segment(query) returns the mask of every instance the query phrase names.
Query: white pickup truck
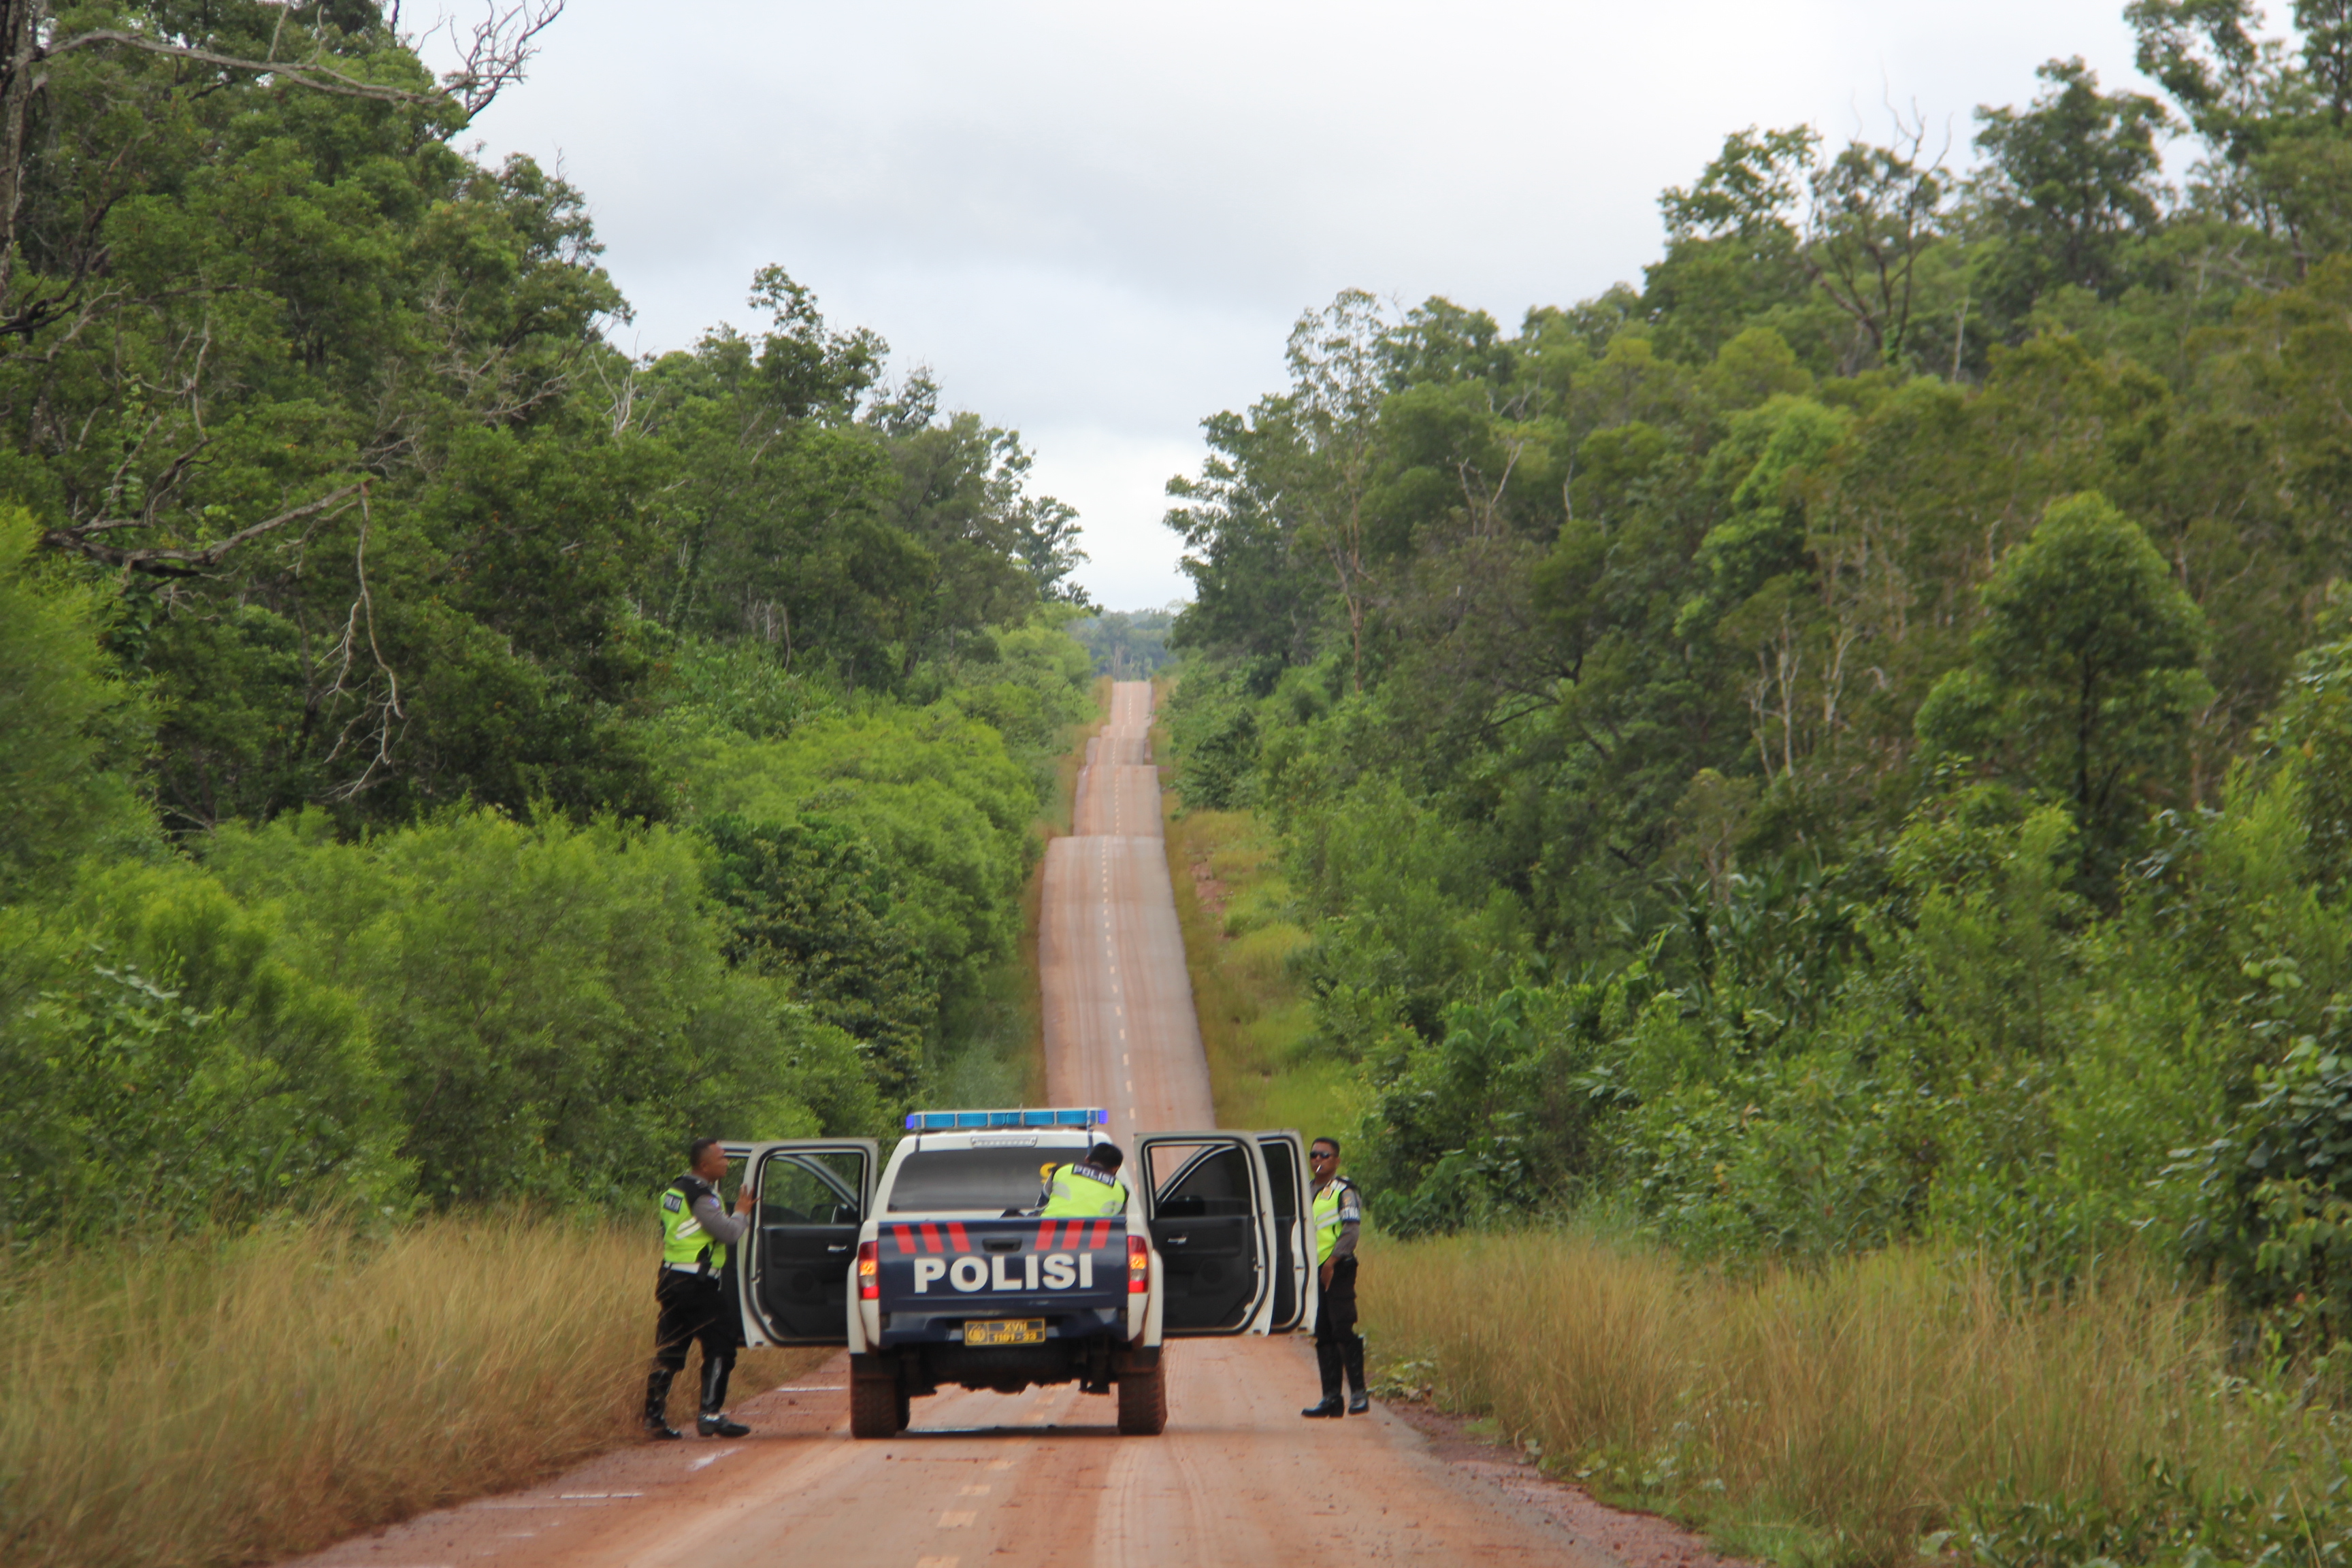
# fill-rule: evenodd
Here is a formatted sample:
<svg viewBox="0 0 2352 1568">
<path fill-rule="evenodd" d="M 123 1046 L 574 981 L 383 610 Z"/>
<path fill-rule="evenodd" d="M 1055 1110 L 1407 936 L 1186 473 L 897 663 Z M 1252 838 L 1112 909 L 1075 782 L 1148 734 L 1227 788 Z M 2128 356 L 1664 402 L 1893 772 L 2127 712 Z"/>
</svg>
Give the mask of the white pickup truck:
<svg viewBox="0 0 2352 1568">
<path fill-rule="evenodd" d="M 1037 1206 L 1042 1168 L 1079 1159 L 1097 1137 L 1099 1110 L 916 1112 L 885 1165 L 877 1140 L 820 1139 L 727 1145 L 755 1190 L 758 1220 L 737 1272 L 744 1338 L 750 1345 L 846 1345 L 851 1354 L 851 1430 L 857 1438 L 887 1437 L 908 1426 L 911 1400 L 949 1384 L 1014 1394 L 1031 1385 L 1076 1381 L 1084 1393 L 1116 1394 L 1119 1432 L 1155 1436 L 1166 1426 L 1166 1341 L 1184 1337 L 1312 1331 L 1318 1293 L 1310 1233 L 1300 1218 L 1308 1179 L 1303 1141 L 1296 1131 L 1152 1132 L 1133 1138 L 1121 1173 L 1131 1195 L 1122 1216 L 1079 1221 L 1007 1214 Z"/>
</svg>

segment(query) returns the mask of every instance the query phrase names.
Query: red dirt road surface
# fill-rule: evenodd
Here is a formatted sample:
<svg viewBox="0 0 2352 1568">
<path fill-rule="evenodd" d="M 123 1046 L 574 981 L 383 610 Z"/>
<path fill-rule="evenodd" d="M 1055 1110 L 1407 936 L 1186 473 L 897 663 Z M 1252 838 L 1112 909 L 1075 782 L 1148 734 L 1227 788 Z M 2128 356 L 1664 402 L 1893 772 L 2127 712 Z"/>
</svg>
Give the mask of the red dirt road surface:
<svg viewBox="0 0 2352 1568">
<path fill-rule="evenodd" d="M 314 1568 L 404 1568 L 496 1563 L 520 1568 L 747 1568 L 789 1563 L 842 1568 L 981 1568 L 982 1564 L 1087 1565 L 1545 1563 L 1592 1568 L 1705 1562 L 1704 1549 L 1652 1521 L 1608 1514 L 1573 1494 L 1457 1457 L 1393 1414 L 1310 1423 L 1297 1413 L 1319 1394 L 1309 1347 L 1286 1338 L 1171 1342 L 1169 1427 L 1160 1438 L 1117 1436 L 1111 1400 L 1060 1387 L 1005 1395 L 950 1391 L 915 1403 L 912 1428 L 891 1440 L 856 1442 L 847 1434 L 845 1357 L 793 1385 L 738 1404 L 751 1437 L 631 1447 L 543 1486 L 436 1513 L 304 1560 Z M 1081 773 L 1074 835 L 1052 843 L 1046 863 L 1041 946 L 1049 1081 L 1055 1103 L 1110 1106 L 1116 1132 L 1213 1127 L 1210 1090 L 1162 848 L 1157 773 L 1149 762 L 1150 685 L 1117 685 L 1111 719 Z"/>
</svg>

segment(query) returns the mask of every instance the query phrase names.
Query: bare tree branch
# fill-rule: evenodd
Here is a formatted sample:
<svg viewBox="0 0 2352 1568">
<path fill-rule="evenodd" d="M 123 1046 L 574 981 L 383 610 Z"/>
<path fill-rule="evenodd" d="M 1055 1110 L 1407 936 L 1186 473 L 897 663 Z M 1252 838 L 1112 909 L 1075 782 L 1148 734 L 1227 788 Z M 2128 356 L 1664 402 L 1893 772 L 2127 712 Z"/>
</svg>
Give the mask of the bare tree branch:
<svg viewBox="0 0 2352 1568">
<path fill-rule="evenodd" d="M 138 33 L 97 28 L 49 45 L 41 54 L 48 60 L 82 48 L 110 44 L 144 52 L 265 75 L 287 83 L 330 93 L 390 102 L 421 104 L 433 102 L 435 95 L 362 80 L 316 63 L 255 59 L 230 56 Z"/>
<path fill-rule="evenodd" d="M 96 535 L 125 527 L 147 526 L 145 520 L 104 519 L 45 531 L 44 543 L 123 569 L 185 575 L 194 569 L 215 565 L 235 547 L 305 518 L 337 516 L 364 496 L 364 479 L 251 525 L 229 536 L 200 547 L 152 547 L 120 549 L 99 543 Z"/>
<path fill-rule="evenodd" d="M 443 76 L 444 86 L 458 98 L 469 118 L 487 109 L 504 87 L 522 80 L 530 60 L 537 52 L 537 38 L 562 15 L 566 0 L 517 0 L 501 9 L 497 0 L 492 0 L 488 15 L 473 27 L 471 37 L 464 43 L 464 68 Z M 445 24 L 457 42 L 457 26 L 453 18 Z"/>
<path fill-rule="evenodd" d="M 345 684 L 353 658 L 356 640 L 362 620 L 371 655 L 377 669 L 387 682 L 387 694 L 373 702 L 363 704 L 362 713 L 347 724 L 325 761 L 331 763 L 341 754 L 370 709 L 375 714 L 374 754 L 359 775 L 328 791 L 329 799 L 344 800 L 353 798 L 371 785 L 379 768 L 391 765 L 390 751 L 396 738 L 393 721 L 405 721 L 406 715 L 401 700 L 398 676 L 385 659 L 377 638 L 372 598 L 365 574 L 365 549 L 372 520 L 364 489 L 360 495 L 362 521 L 353 556 L 358 592 L 349 615 L 341 647 L 341 666 L 327 698 L 350 695 Z"/>
</svg>

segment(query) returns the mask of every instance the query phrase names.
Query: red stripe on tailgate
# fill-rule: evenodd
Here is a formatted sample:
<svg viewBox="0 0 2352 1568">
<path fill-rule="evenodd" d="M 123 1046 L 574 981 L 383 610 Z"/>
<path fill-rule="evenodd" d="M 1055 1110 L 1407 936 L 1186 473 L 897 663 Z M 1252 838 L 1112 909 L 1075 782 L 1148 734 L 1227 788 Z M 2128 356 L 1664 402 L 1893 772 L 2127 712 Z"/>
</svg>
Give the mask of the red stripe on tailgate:
<svg viewBox="0 0 2352 1568">
<path fill-rule="evenodd" d="M 911 1227 L 906 1225 L 894 1225 L 892 1228 L 899 1257 L 912 1256 L 917 1250 Z"/>
<path fill-rule="evenodd" d="M 938 1227 L 933 1222 L 922 1222 L 919 1228 L 925 1252 L 938 1254 L 944 1250 Z"/>
<path fill-rule="evenodd" d="M 1049 1219 L 1042 1221 L 1036 1237 L 1033 1243 L 1033 1249 L 1039 1252 L 1053 1251 L 1053 1239 L 1058 1222 Z"/>
<path fill-rule="evenodd" d="M 971 1249 L 966 1232 L 961 1222 L 949 1222 L 947 1228 L 950 1240 L 955 1252 L 959 1254 L 968 1253 Z"/>
<path fill-rule="evenodd" d="M 1109 1226 L 1108 1220 L 1097 1220 L 1094 1226 L 1088 1244 L 1089 1250 L 1099 1250 L 1106 1243 Z"/>
</svg>

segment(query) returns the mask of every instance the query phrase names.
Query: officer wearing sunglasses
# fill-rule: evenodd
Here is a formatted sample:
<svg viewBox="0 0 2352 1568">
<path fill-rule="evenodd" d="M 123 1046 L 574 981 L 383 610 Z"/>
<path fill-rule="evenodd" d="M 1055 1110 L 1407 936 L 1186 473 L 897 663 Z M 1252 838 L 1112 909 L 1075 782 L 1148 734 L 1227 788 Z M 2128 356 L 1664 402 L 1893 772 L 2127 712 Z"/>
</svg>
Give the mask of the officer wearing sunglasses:
<svg viewBox="0 0 2352 1568">
<path fill-rule="evenodd" d="M 1316 1333 L 1316 1348 L 1323 1391 L 1323 1401 L 1302 1411 L 1307 1417 L 1333 1417 L 1369 1411 L 1362 1337 L 1356 1333 L 1356 1250 L 1361 1227 L 1362 1204 L 1354 1184 L 1339 1174 L 1339 1146 L 1336 1139 L 1322 1136 L 1311 1143 L 1308 1157 L 1313 1186 L 1312 1214 L 1316 1228 L 1320 1298 Z M 1342 1403 L 1341 1375 L 1345 1369 L 1349 1395 Z"/>
</svg>

